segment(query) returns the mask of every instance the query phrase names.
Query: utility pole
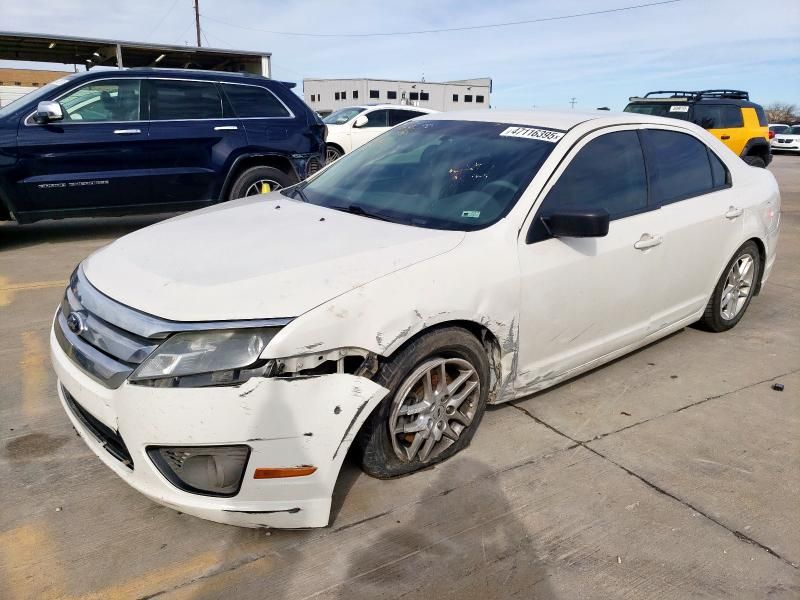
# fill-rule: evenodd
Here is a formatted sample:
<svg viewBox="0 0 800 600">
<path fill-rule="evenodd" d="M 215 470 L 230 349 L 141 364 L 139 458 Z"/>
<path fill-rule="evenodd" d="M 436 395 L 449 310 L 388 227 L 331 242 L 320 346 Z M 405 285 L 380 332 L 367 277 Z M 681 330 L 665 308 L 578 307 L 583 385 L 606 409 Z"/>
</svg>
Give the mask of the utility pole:
<svg viewBox="0 0 800 600">
<path fill-rule="evenodd" d="M 194 6 L 196 26 L 196 33 L 197 47 L 201 47 L 201 34 L 200 21 L 199 4 L 199 0 L 194 0 L 193 4 Z"/>
<path fill-rule="evenodd" d="M 576 98 L 574 97 L 572 97 L 569 103 L 571 104 L 571 108 L 574 109 L 574 107 L 577 102 Z M 199 28 L 199 25 L 198 26 Z"/>
</svg>

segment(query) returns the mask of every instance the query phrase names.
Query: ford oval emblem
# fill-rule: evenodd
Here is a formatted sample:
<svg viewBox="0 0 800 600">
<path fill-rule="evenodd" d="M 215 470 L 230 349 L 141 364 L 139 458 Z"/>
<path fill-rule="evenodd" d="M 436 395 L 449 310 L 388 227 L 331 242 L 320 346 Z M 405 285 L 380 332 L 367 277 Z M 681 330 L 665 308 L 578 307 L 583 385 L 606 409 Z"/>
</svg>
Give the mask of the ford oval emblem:
<svg viewBox="0 0 800 600">
<path fill-rule="evenodd" d="M 86 330 L 86 326 L 85 321 L 83 317 L 80 313 L 74 312 L 68 316 L 67 321 L 67 326 L 70 331 L 75 334 L 78 335 Z"/>
</svg>

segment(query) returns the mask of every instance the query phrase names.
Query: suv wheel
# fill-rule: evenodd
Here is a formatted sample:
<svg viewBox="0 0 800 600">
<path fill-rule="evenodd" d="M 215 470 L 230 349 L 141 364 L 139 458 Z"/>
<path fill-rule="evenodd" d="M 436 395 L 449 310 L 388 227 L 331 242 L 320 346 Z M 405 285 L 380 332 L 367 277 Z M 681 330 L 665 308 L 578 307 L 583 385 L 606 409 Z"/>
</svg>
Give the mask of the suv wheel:
<svg viewBox="0 0 800 600">
<path fill-rule="evenodd" d="M 766 164 L 763 158 L 756 156 L 752 155 L 749 155 L 742 158 L 748 165 L 761 168 L 766 168 Z"/>
<path fill-rule="evenodd" d="M 228 194 L 228 200 L 251 196 L 278 190 L 291 185 L 295 183 L 292 177 L 281 171 L 275 168 L 266 166 L 257 166 L 245 170 L 237 177 Z"/>
</svg>

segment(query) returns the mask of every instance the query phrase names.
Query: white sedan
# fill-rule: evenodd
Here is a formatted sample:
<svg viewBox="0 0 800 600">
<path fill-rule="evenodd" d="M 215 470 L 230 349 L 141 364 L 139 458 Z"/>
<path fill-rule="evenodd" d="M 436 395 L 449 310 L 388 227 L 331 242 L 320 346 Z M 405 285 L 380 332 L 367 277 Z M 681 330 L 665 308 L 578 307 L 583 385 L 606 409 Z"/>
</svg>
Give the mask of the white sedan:
<svg viewBox="0 0 800 600">
<path fill-rule="evenodd" d="M 783 151 L 796 153 L 800 152 L 800 125 L 796 125 L 789 127 L 784 131 L 780 133 L 776 133 L 775 137 L 771 141 L 771 149 L 774 151 Z"/>
<path fill-rule="evenodd" d="M 409 120 L 423 115 L 438 112 L 431 109 L 402 105 L 378 104 L 375 105 L 352 106 L 335 111 L 322 120 L 327 125 L 326 148 L 326 162 L 331 162 L 359 147 L 397 125 Z"/>
<path fill-rule="evenodd" d="M 332 492 L 346 453 L 353 444 L 366 473 L 383 479 L 403 475 L 445 460 L 468 445 L 487 407 L 543 390 L 694 323 L 716 333 L 735 327 L 773 269 L 780 222 L 780 192 L 770 171 L 750 167 L 707 132 L 688 122 L 636 114 L 483 111 L 433 114 L 403 124 L 292 188 L 210 207 L 139 230 L 94 253 L 77 267 L 56 315 L 50 343 L 60 399 L 71 422 L 97 456 L 126 482 L 158 503 L 207 519 L 243 526 L 318 527 L 329 523 Z M 731 351 L 723 336 L 719 351 Z"/>
</svg>

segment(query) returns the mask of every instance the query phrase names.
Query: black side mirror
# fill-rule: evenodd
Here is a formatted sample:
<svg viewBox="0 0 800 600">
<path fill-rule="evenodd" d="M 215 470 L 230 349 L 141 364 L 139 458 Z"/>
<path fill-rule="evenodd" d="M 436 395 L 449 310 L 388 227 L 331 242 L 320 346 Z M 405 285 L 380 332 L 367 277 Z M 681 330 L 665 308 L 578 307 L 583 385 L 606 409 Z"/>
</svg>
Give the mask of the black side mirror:
<svg viewBox="0 0 800 600">
<path fill-rule="evenodd" d="M 564 211 L 552 214 L 546 217 L 542 217 L 543 223 L 553 237 L 603 237 L 608 234 L 610 218 L 608 213 L 604 208 L 579 211 Z"/>
</svg>

